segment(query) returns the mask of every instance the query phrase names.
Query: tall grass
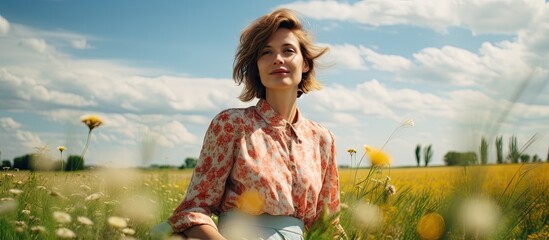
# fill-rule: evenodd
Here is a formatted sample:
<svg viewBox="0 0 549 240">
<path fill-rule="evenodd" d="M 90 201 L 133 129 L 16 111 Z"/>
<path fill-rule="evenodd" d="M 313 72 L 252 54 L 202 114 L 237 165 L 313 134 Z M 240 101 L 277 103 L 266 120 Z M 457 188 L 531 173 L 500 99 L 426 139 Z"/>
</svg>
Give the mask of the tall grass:
<svg viewBox="0 0 549 240">
<path fill-rule="evenodd" d="M 395 169 L 377 168 L 340 170 L 342 210 L 338 215 L 326 216 L 309 230 L 306 239 L 330 239 L 338 232 L 332 223 L 336 216 L 349 239 L 422 239 L 479 239 L 547 239 L 549 231 L 547 220 L 549 213 L 547 208 L 549 177 L 545 175 L 549 169 L 549 164 L 538 164 L 494 166 L 411 168 Z M 57 230 L 64 229 L 71 230 L 78 239 L 154 239 L 148 234 L 151 227 L 167 218 L 182 199 L 191 176 L 191 170 L 142 170 L 93 170 L 78 172 L 22 172 L 6 171 L 0 173 L 0 239 L 59 239 Z M 54 212 L 67 213 L 71 218 L 70 222 L 61 221 L 54 216 Z M 91 220 L 94 225 L 86 225 L 80 216 Z M 443 226 L 432 217 L 437 215 L 443 219 Z M 476 209 L 478 215 L 462 216 Z M 392 195 L 387 186 L 393 186 L 396 192 Z M 465 225 L 462 218 L 470 219 Z M 122 219 L 126 224 L 120 224 L 117 220 Z"/>
</svg>

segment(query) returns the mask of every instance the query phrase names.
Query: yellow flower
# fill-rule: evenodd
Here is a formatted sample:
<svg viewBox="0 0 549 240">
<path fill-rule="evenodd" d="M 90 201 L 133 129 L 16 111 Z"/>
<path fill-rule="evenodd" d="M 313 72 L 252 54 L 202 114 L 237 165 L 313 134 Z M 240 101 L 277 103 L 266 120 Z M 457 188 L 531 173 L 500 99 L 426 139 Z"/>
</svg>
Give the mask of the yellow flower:
<svg viewBox="0 0 549 240">
<path fill-rule="evenodd" d="M 357 153 L 356 152 L 356 150 L 352 148 L 348 148 L 350 149 L 347 149 L 347 152 L 352 155 L 353 154 Z"/>
<path fill-rule="evenodd" d="M 391 164 L 391 160 L 389 155 L 381 150 L 382 149 L 378 149 L 365 145 L 364 148 L 372 164 L 372 166 L 382 166 L 380 167 L 392 165 Z"/>
<path fill-rule="evenodd" d="M 436 213 L 430 213 L 421 217 L 417 225 L 417 232 L 422 239 L 429 240 L 433 240 L 440 239 L 444 232 L 445 227 L 445 223 L 443 217 Z"/>
<path fill-rule="evenodd" d="M 98 116 L 94 115 L 86 115 L 88 116 L 83 116 L 81 119 L 82 123 L 83 123 L 89 127 L 90 131 L 97 127 L 101 126 L 103 123 L 102 119 Z"/>
<path fill-rule="evenodd" d="M 258 191 L 254 189 L 255 190 L 246 191 L 239 196 L 236 204 L 239 209 L 244 212 L 249 214 L 256 215 L 260 214 L 262 208 L 264 204 L 264 200 L 263 199 Z"/>
<path fill-rule="evenodd" d="M 64 146 L 59 146 L 58 149 L 61 153 L 62 152 L 66 149 Z"/>
</svg>

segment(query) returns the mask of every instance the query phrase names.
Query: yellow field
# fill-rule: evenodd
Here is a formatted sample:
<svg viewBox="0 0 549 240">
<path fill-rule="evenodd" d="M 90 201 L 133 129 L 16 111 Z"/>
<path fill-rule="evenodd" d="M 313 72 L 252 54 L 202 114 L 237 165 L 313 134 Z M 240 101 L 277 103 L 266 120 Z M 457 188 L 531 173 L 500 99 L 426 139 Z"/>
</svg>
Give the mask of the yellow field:
<svg viewBox="0 0 549 240">
<path fill-rule="evenodd" d="M 340 221 L 350 239 L 440 239 L 467 239 L 472 237 L 482 239 L 547 239 L 549 230 L 547 223 L 549 195 L 549 164 L 499 165 L 464 167 L 397 168 L 389 169 L 340 169 L 342 195 L 342 209 Z M 182 199 L 192 174 L 191 170 L 118 170 L 87 171 L 72 173 L 48 172 L 2 172 L 0 176 L 0 239 L 55 239 L 68 231 L 81 239 L 118 239 L 122 236 L 144 239 L 152 239 L 148 232 L 151 227 L 167 218 Z M 330 238 L 331 234 L 329 218 L 309 231 L 308 239 Z M 467 209 L 462 206 L 471 206 L 485 215 L 472 215 L 473 226 L 460 226 L 461 213 L 455 209 Z M 396 194 L 388 193 L 389 185 L 396 189 Z M 60 220 L 60 214 L 71 219 Z M 71 237 L 70 233 L 64 237 Z"/>
</svg>

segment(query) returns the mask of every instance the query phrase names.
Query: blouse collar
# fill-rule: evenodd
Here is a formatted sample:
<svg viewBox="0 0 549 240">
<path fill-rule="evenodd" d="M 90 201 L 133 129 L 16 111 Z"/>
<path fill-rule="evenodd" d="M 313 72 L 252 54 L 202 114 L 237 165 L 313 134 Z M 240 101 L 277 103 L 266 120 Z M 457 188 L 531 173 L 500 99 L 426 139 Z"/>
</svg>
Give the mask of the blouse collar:
<svg viewBox="0 0 549 240">
<path fill-rule="evenodd" d="M 296 122 L 293 124 L 290 123 L 273 109 L 267 102 L 265 99 L 260 99 L 257 104 L 256 106 L 256 110 L 258 113 L 269 125 L 274 126 L 284 126 L 288 124 L 293 127 L 299 125 L 302 121 L 302 117 L 300 112 L 298 108 L 296 108 Z"/>
</svg>

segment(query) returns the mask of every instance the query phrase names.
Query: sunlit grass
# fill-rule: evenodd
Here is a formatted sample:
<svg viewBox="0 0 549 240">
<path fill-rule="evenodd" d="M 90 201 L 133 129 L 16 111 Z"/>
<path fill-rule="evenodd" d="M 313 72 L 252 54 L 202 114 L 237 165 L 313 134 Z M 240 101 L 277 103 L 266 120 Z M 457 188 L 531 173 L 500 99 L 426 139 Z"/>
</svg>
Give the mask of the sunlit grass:
<svg viewBox="0 0 549 240">
<path fill-rule="evenodd" d="M 480 239 L 546 239 L 548 232 L 546 217 L 549 213 L 547 209 L 549 177 L 549 164 L 509 165 L 486 166 L 411 168 L 389 169 L 385 168 L 369 169 L 359 169 L 355 180 L 355 169 L 340 169 L 342 200 L 341 224 L 350 238 L 361 239 L 421 239 L 421 235 L 426 239 L 468 239 L 476 237 Z M 127 238 L 150 239 L 149 230 L 156 224 L 165 220 L 182 199 L 191 177 L 192 171 L 188 170 L 98 170 L 75 172 L 25 172 L 5 171 L 0 173 L 0 234 L 3 239 L 47 239 L 70 238 L 87 239 L 119 239 L 123 236 Z M 331 238 L 332 234 L 328 227 L 319 224 L 308 233 L 308 239 Z M 473 212 L 465 216 L 458 214 L 455 209 L 462 209 L 464 213 Z M 467 221 L 473 226 L 462 224 L 460 219 L 474 219 Z M 393 194 L 389 190 L 388 185 L 393 186 Z M 484 214 L 477 217 L 476 212 Z"/>
</svg>

